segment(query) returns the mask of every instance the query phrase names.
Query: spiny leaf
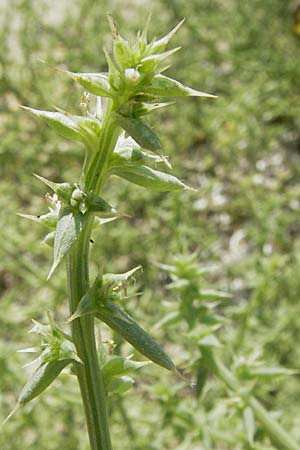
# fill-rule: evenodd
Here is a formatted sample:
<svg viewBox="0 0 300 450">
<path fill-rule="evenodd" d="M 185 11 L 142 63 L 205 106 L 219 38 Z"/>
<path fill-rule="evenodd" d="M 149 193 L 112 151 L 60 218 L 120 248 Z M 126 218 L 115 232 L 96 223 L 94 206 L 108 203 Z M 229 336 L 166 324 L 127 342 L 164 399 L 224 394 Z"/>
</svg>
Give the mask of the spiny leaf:
<svg viewBox="0 0 300 450">
<path fill-rule="evenodd" d="M 193 190 L 187 186 L 177 178 L 175 176 L 162 172 L 158 171 L 146 166 L 139 166 L 135 167 L 120 168 L 114 171 L 115 174 L 131 182 L 140 186 L 154 190 L 163 191 L 175 191 L 185 189 Z"/>
<path fill-rule="evenodd" d="M 52 266 L 49 273 L 48 278 L 49 279 L 59 264 L 66 255 L 71 249 L 75 243 L 78 239 L 83 229 L 86 220 L 86 216 L 79 212 L 75 213 L 69 208 L 64 208 L 61 213 L 57 226 L 55 234 L 54 243 L 54 257 Z"/>
<path fill-rule="evenodd" d="M 103 303 L 98 303 L 98 308 L 96 313 L 96 317 L 105 323 L 120 335 L 142 354 L 155 363 L 169 370 L 176 372 L 176 367 L 172 361 L 159 344 L 126 313 L 120 308 L 110 301 L 106 301 Z"/>
<path fill-rule="evenodd" d="M 117 284 L 120 283 L 128 281 L 128 279 L 134 275 L 137 271 L 142 269 L 142 266 L 140 265 L 126 272 L 121 274 L 107 273 L 103 275 L 103 279 L 104 283 L 109 282 L 113 282 Z"/>
<path fill-rule="evenodd" d="M 112 95 L 109 84 L 107 74 L 105 73 L 79 73 L 67 71 L 57 67 L 54 69 L 62 73 L 77 82 L 89 92 L 97 96 L 107 97 L 111 97 Z"/>
<path fill-rule="evenodd" d="M 69 117 L 59 112 L 42 111 L 40 110 L 29 108 L 30 107 L 20 106 L 24 109 L 43 119 L 50 126 L 56 131 L 64 137 L 68 138 L 73 140 L 82 142 L 83 139 L 77 126 L 75 122 Z"/>
<path fill-rule="evenodd" d="M 161 150 L 161 144 L 159 139 L 153 131 L 143 120 L 139 118 L 135 118 L 125 117 L 120 114 L 116 114 L 117 121 L 120 126 L 142 147 L 146 149 L 150 150 L 154 152 Z"/>
<path fill-rule="evenodd" d="M 143 46 L 147 45 L 148 35 L 147 37 L 148 33 L 149 26 L 151 19 L 152 15 L 153 14 L 149 13 L 148 17 L 147 17 L 145 25 L 140 37 L 140 41 Z"/>
<path fill-rule="evenodd" d="M 45 184 L 49 187 L 57 194 L 60 199 L 68 203 L 71 197 L 72 193 L 76 187 L 76 183 L 69 183 L 63 182 L 65 183 L 59 183 L 53 182 L 39 175 L 35 174 L 33 174 L 38 180 Z"/>
<path fill-rule="evenodd" d="M 150 103 L 145 103 L 137 102 L 136 106 L 134 103 L 133 107 L 133 111 L 136 118 L 137 117 L 148 114 L 152 112 L 157 109 L 166 107 L 175 104 L 175 102 L 170 102 Z"/>
<path fill-rule="evenodd" d="M 94 222 L 94 228 L 96 228 L 97 227 L 113 221 L 123 216 L 118 216 L 120 215 L 108 218 L 104 218 L 98 217 L 96 215 Z"/>
<path fill-rule="evenodd" d="M 137 68 L 140 72 L 145 73 L 150 73 L 154 71 L 159 71 L 157 70 L 156 70 L 160 63 L 165 59 L 175 53 L 181 49 L 181 47 L 177 47 L 175 48 L 160 54 L 151 55 L 143 58 Z"/>
<path fill-rule="evenodd" d="M 44 226 L 48 229 L 55 229 L 57 224 L 58 219 L 58 215 L 54 212 L 49 212 L 49 213 L 41 215 L 35 216 L 37 215 L 30 215 L 19 213 L 18 212 L 18 216 L 31 220 Z"/>
<path fill-rule="evenodd" d="M 259 367 L 255 368 L 250 368 L 250 375 L 253 377 L 269 378 L 273 378 L 276 376 L 290 376 L 299 374 L 299 370 L 285 368 L 283 367 Z"/>
<path fill-rule="evenodd" d="M 67 359 L 63 360 L 58 360 L 50 361 L 39 366 L 32 376 L 32 377 L 24 387 L 21 392 L 18 398 L 18 403 L 23 404 L 27 403 L 39 395 L 53 383 L 53 382 L 66 366 L 72 362 L 72 359 Z"/>
<path fill-rule="evenodd" d="M 172 38 L 181 26 L 184 23 L 185 19 L 183 19 L 165 36 L 159 40 L 155 41 L 149 46 L 150 52 L 151 55 L 165 51 L 166 48 Z"/>
<path fill-rule="evenodd" d="M 151 84 L 146 88 L 145 87 L 145 92 L 163 97 L 193 96 L 204 97 L 216 98 L 216 96 L 198 91 L 184 85 L 180 82 L 160 74 L 157 74 L 152 80 Z"/>
</svg>

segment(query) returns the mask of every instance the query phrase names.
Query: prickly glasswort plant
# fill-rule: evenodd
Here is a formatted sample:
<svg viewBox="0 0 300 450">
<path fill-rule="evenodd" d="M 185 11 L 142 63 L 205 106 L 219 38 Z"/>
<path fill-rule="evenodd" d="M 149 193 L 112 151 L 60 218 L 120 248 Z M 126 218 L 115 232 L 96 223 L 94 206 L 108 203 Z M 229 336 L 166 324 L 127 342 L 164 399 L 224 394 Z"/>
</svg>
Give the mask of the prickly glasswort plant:
<svg viewBox="0 0 300 450">
<path fill-rule="evenodd" d="M 169 166 L 167 159 L 163 156 L 160 141 L 143 117 L 155 110 L 168 105 L 163 98 L 183 96 L 213 97 L 185 86 L 179 82 L 162 74 L 166 68 L 164 60 L 179 49 L 166 50 L 170 40 L 180 26 L 182 22 L 163 38 L 147 43 L 147 24 L 143 32 L 138 34 L 135 42 L 129 42 L 121 37 L 113 21 L 109 16 L 114 43 L 112 58 L 107 52 L 108 73 L 75 73 L 57 69 L 81 85 L 94 100 L 95 109 L 92 113 L 87 104 L 85 116 L 73 115 L 60 110 L 52 112 L 24 108 L 43 119 L 61 135 L 84 144 L 86 152 L 80 181 L 57 183 L 37 177 L 55 192 L 52 197 L 48 196 L 50 212 L 40 216 L 24 216 L 45 226 L 49 231 L 44 241 L 53 246 L 53 262 L 48 278 L 52 275 L 59 264 L 65 260 L 68 280 L 71 336 L 62 331 L 50 317 L 48 326 L 36 325 L 35 331 L 42 335 L 43 341 L 38 367 L 19 396 L 19 404 L 24 404 L 36 397 L 50 385 L 65 367 L 71 365 L 78 379 L 84 407 L 91 450 L 108 450 L 112 448 L 106 409 L 107 393 L 115 384 L 112 379 L 119 375 L 118 382 L 126 384 L 127 379 L 121 377 L 142 364 L 117 357 L 100 360 L 101 349 L 97 348 L 94 326 L 94 318 L 104 322 L 150 360 L 169 370 L 176 370 L 172 361 L 155 340 L 146 333 L 119 305 L 124 295 L 123 285 L 138 268 L 121 275 L 99 274 L 91 286 L 89 280 L 89 251 L 91 232 L 95 226 L 116 218 L 119 214 L 100 196 L 103 187 L 111 175 L 116 175 L 142 187 L 162 191 L 175 191 L 188 188 L 184 183 L 172 175 L 152 168 L 151 163 L 162 162 Z"/>
</svg>

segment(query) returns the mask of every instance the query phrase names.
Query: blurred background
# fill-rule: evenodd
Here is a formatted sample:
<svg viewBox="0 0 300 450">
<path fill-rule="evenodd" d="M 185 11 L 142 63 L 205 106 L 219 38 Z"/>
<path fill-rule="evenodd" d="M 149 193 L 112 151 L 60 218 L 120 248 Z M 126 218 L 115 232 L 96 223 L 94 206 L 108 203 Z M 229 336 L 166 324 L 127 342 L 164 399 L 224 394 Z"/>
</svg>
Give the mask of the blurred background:
<svg viewBox="0 0 300 450">
<path fill-rule="evenodd" d="M 221 334 L 224 356 L 230 366 L 260 357 L 269 365 L 297 369 L 300 365 L 299 331 L 300 327 L 300 239 L 300 76 L 300 17 L 297 3 L 279 0 L 189 0 L 156 0 L 145 2 L 133 0 L 0 0 L 0 209 L 1 238 L 0 243 L 0 422 L 4 419 L 15 405 L 18 393 L 30 373 L 29 356 L 16 350 L 36 345 L 36 338 L 28 333 L 33 319 L 44 322 L 47 308 L 54 310 L 56 319 L 63 323 L 68 315 L 64 272 L 62 267 L 48 284 L 45 280 L 51 261 L 51 250 L 41 243 L 43 235 L 39 227 L 17 216 L 17 212 L 36 214 L 46 212 L 45 187 L 31 175 L 36 173 L 55 181 L 74 181 L 79 175 L 83 157 L 83 148 L 56 135 L 54 131 L 19 108 L 19 104 L 49 111 L 56 106 L 79 114 L 82 90 L 40 61 L 63 66 L 73 71 L 94 72 L 106 70 L 103 46 L 111 50 L 111 38 L 105 14 L 111 11 L 124 37 L 133 37 L 151 12 L 150 38 L 165 34 L 185 16 L 186 21 L 172 42 L 183 47 L 172 58 L 172 67 L 167 74 L 199 90 L 217 95 L 218 99 L 179 99 L 175 105 L 152 116 L 151 121 L 173 166 L 174 174 L 198 190 L 170 194 L 149 192 L 119 179 L 113 179 L 106 187 L 104 198 L 131 217 L 105 225 L 95 234 L 92 258 L 94 266 L 104 257 L 106 272 L 122 272 L 141 263 L 144 272 L 136 278 L 142 295 L 128 301 L 128 311 L 164 345 L 180 368 L 195 377 L 196 346 L 184 343 L 189 330 L 179 325 L 156 326 L 158 321 L 178 304 L 177 293 L 165 288 L 170 280 L 157 264 L 190 263 L 189 254 L 200 269 L 215 266 L 201 281 L 205 286 L 230 292 L 233 297 L 218 308 L 225 319 Z M 241 409 L 213 377 L 209 377 L 204 393 L 196 397 L 173 376 L 149 365 L 136 379 L 135 387 L 123 396 L 112 396 L 110 412 L 115 449 L 179 450 L 222 449 L 273 449 L 269 439 L 257 425 L 254 444 L 247 438 Z M 41 397 L 16 413 L 0 432 L 0 450 L 42 449 L 88 450 L 80 399 L 75 380 L 66 373 Z M 272 377 L 256 381 L 255 393 L 291 433 L 300 441 L 300 377 Z"/>
</svg>

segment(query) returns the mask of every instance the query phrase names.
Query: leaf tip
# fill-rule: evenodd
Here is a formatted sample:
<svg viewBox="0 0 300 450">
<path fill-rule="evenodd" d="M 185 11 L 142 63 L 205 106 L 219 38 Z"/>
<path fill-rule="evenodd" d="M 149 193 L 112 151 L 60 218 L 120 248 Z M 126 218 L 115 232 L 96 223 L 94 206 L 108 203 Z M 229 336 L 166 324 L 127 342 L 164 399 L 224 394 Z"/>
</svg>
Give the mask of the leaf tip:
<svg viewBox="0 0 300 450">
<path fill-rule="evenodd" d="M 57 264 L 54 262 L 51 267 L 47 276 L 47 279 L 45 280 L 49 281 L 49 280 L 52 276 L 54 272 L 57 267 Z"/>
<path fill-rule="evenodd" d="M 199 192 L 199 190 L 190 186 L 186 185 L 185 185 L 184 189 L 190 191 L 195 192 Z"/>
<path fill-rule="evenodd" d="M 13 410 L 12 410 L 2 423 L 2 426 L 4 426 L 8 421 L 15 413 L 19 408 L 20 404 L 19 406 L 19 403 L 17 403 Z"/>
</svg>

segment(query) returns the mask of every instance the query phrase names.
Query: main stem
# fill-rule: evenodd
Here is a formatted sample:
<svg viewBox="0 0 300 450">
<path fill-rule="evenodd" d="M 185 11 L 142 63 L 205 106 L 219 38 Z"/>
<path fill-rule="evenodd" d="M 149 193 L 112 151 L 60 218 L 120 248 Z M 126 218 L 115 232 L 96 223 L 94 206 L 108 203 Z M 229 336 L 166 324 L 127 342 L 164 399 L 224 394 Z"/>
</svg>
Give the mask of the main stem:
<svg viewBox="0 0 300 450">
<path fill-rule="evenodd" d="M 106 398 L 94 331 L 94 319 L 92 314 L 72 321 L 72 337 L 82 364 L 76 362 L 76 373 L 80 388 L 86 418 L 91 450 L 112 450 L 106 406 Z M 69 291 L 69 308 L 72 315 L 75 311 L 79 302 L 89 287 L 89 253 L 90 239 L 94 218 L 91 214 L 77 243 L 70 253 L 67 262 L 67 272 Z M 99 145 L 87 169 L 87 173 L 83 175 L 86 190 L 99 194 L 105 180 L 106 170 L 119 134 L 119 129 L 113 121 L 113 105 L 109 104 L 103 122 Z"/>
</svg>

